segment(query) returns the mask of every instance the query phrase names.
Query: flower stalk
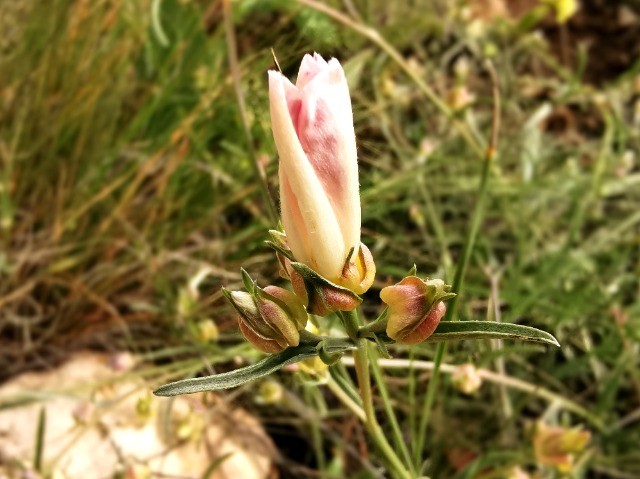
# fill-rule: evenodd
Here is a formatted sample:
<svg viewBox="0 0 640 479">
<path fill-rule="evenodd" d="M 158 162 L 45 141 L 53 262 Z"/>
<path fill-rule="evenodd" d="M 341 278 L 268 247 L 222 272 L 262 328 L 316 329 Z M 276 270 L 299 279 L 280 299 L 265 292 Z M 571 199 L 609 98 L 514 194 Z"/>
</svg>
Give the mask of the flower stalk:
<svg viewBox="0 0 640 479">
<path fill-rule="evenodd" d="M 394 476 L 401 479 L 412 479 L 413 475 L 410 471 L 410 466 L 405 466 L 387 440 L 385 435 L 378 422 L 373 404 L 373 400 L 371 384 L 371 379 L 367 340 L 363 338 L 358 338 L 359 319 L 357 311 L 344 312 L 341 315 L 347 332 L 355 343 L 357 348 L 354 354 L 354 359 L 360 394 L 362 400 L 365 417 L 365 425 L 375 443 L 395 473 Z"/>
<path fill-rule="evenodd" d="M 489 141 L 484 158 L 482 174 L 478 191 L 478 197 L 471 221 L 471 226 L 464 245 L 461 259 L 457 266 L 451 290 L 456 296 L 451 299 L 444 317 L 445 321 L 456 317 L 457 304 L 469 261 L 484 214 L 485 205 L 488 194 L 488 182 L 492 166 L 497 154 L 497 145 L 500 122 L 500 97 L 496 73 L 491 63 L 487 62 L 487 68 L 491 77 L 493 89 L 493 119 Z M 423 451 L 430 414 L 435 398 L 441 366 L 446 350 L 447 344 L 443 342 L 438 344 L 434 360 L 434 367 L 433 374 L 429 383 L 423 406 L 414 455 L 415 465 L 419 466 L 422 461 Z"/>
</svg>

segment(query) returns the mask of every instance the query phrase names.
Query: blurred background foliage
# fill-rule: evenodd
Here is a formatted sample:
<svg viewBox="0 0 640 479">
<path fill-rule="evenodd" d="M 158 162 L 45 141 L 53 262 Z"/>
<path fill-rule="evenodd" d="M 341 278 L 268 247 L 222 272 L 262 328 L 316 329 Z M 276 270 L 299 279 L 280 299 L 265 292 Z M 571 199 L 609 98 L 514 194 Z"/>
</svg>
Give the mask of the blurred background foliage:
<svg viewBox="0 0 640 479">
<path fill-rule="evenodd" d="M 431 458 L 428 471 L 434 477 L 476 477 L 487 467 L 532 466 L 531 423 L 546 414 L 565 425 L 582 425 L 594 434 L 574 477 L 640 477 L 640 297 L 640 10 L 636 1 L 501 1 L 497 0 L 329 1 L 245 0 L 232 2 L 235 43 L 226 40 L 223 3 L 216 0 L 2 0 L 0 12 L 0 381 L 32 369 L 50 368 L 81 348 L 128 349 L 178 376 L 197 373 L 204 363 L 225 369 L 232 358 L 251 361 L 259 355 L 240 340 L 233 312 L 220 293 L 220 287 L 239 288 L 241 264 L 263 285 L 279 282 L 276 260 L 262 243 L 273 222 L 260 191 L 257 170 L 264 171 L 272 194 L 277 194 L 277 160 L 269 123 L 266 71 L 273 67 L 272 48 L 284 73 L 293 79 L 303 54 L 315 51 L 341 60 L 350 82 L 359 150 L 364 239 L 374 254 L 379 273 L 364 308 L 370 317 L 379 311 L 377 292 L 416 264 L 421 274 L 451 279 L 473 212 L 491 118 L 491 83 L 485 62 L 490 59 L 498 75 L 502 102 L 498 157 L 491 172 L 489 200 L 460 303 L 460 319 L 493 319 L 535 326 L 552 332 L 563 346 L 558 350 L 513 343 L 464 342 L 448 348 L 447 364 L 472 363 L 557 393 L 557 401 L 494 384 L 465 397 L 446 376 L 440 388 L 427 445 Z M 345 448 L 339 405 L 319 388 L 283 375 L 277 379 L 298 398 L 296 406 L 258 407 L 251 400 L 259 384 L 242 389 L 236 399 L 257 410 L 282 452 L 293 463 L 345 475 L 362 467 L 351 455 L 341 469 L 329 460 Z M 388 372 L 399 415 L 409 422 L 412 397 L 424 395 L 427 375 L 395 370 Z M 244 129 L 229 61 L 229 47 L 236 47 L 250 141 Z M 392 349 L 396 358 L 432 359 L 433 345 Z M 562 399 L 580 404 L 585 414 L 565 412 Z M 327 7 L 347 19 L 346 23 L 322 10 Z"/>
</svg>

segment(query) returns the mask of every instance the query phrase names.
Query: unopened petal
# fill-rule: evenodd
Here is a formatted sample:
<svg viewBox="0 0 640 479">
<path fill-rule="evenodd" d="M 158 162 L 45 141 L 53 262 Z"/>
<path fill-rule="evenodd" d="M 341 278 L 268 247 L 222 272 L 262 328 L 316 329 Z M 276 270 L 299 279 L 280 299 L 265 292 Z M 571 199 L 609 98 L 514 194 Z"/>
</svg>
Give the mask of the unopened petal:
<svg viewBox="0 0 640 479">
<path fill-rule="evenodd" d="M 332 206 L 343 237 L 345 254 L 352 248 L 358 249 L 360 242 L 360 229 L 361 217 L 358 178 L 357 154 L 351 102 L 345 75 L 338 61 L 333 58 L 324 70 L 317 74 L 301 91 L 301 106 L 297 119 L 296 130 L 302 147 L 319 180 Z"/>
<path fill-rule="evenodd" d="M 296 82 L 296 87 L 300 89 L 304 88 L 315 76 L 326 68 L 328 64 L 322 57 L 316 53 L 312 55 L 307 54 L 303 57 Z"/>
<path fill-rule="evenodd" d="M 298 329 L 304 329 L 308 320 L 308 315 L 301 299 L 294 293 L 283 288 L 275 286 L 267 286 L 264 291 L 281 301 L 286 305 L 287 313 L 290 319 L 291 319 Z"/>
<path fill-rule="evenodd" d="M 299 260 L 307 264 L 321 274 L 331 278 L 339 277 L 345 258 L 340 258 L 344 245 L 343 236 L 332 206 L 315 171 L 302 148 L 293 124 L 285 92 L 285 79 L 279 72 L 269 71 L 269 77 L 272 130 L 280 158 L 280 178 L 285 177 L 290 189 L 281 204 L 283 224 L 294 256 Z"/>
<path fill-rule="evenodd" d="M 440 321 L 446 312 L 446 306 L 444 302 L 440 301 L 413 327 L 410 326 L 399 332 L 396 339 L 401 343 L 409 345 L 421 343 L 434 333 Z"/>
</svg>

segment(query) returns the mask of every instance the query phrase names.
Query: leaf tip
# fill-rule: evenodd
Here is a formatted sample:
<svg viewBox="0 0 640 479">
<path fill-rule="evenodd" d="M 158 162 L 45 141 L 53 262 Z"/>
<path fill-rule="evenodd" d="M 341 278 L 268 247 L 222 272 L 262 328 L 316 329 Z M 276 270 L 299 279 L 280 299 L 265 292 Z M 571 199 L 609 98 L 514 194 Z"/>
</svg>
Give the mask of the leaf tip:
<svg viewBox="0 0 640 479">
<path fill-rule="evenodd" d="M 175 396 L 181 394 L 174 386 L 177 383 L 173 382 L 160 386 L 151 392 L 156 396 L 161 397 L 166 397 Z"/>
</svg>

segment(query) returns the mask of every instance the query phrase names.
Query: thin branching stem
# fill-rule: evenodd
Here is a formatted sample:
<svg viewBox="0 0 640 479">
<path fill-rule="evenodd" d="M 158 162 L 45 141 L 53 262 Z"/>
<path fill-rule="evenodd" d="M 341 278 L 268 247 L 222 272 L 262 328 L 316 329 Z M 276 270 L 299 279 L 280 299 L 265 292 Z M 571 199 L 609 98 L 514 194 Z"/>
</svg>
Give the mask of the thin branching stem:
<svg viewBox="0 0 640 479">
<path fill-rule="evenodd" d="M 491 77 L 493 89 L 493 117 L 488 145 L 486 150 L 482 173 L 476 205 L 472 216 L 470 229 L 466 239 L 461 257 L 458 263 L 452 285 L 452 291 L 457 295 L 448 302 L 447 311 L 443 320 L 448 321 L 455 320 L 459 294 L 462 289 L 464 278 L 483 216 L 488 190 L 487 186 L 491 168 L 497 154 L 497 145 L 500 123 L 500 96 L 496 73 L 491 63 L 487 61 L 487 68 Z M 419 469 L 423 457 L 424 447 L 429 419 L 437 388 L 441 364 L 446 352 L 447 345 L 443 342 L 438 344 L 435 355 L 433 375 L 428 385 L 422 409 L 414 452 L 415 465 Z"/>
<path fill-rule="evenodd" d="M 585 419 L 598 430 L 605 430 L 602 420 L 582 406 L 568 398 L 541 386 L 516 378 L 481 368 L 477 370 L 479 377 L 486 381 L 524 392 L 559 405 L 560 407 Z M 436 366 L 435 361 L 429 361 L 410 359 L 378 359 L 378 365 L 383 369 L 405 369 L 434 371 Z M 456 371 L 457 366 L 441 362 L 439 369 L 442 373 L 451 374 Z M 355 366 L 354 359 L 345 356 L 341 362 L 347 366 Z M 628 423 L 640 419 L 640 408 L 629 418 Z"/>
<path fill-rule="evenodd" d="M 404 438 L 390 398 L 385 379 L 378 364 L 379 359 L 375 350 L 371 347 L 369 351 L 370 359 L 370 368 L 382 400 L 383 405 L 391 426 L 393 439 L 396 449 L 402 454 L 402 458 L 409 467 L 412 475 L 416 476 L 411 460 L 411 456 Z"/>
<path fill-rule="evenodd" d="M 415 476 L 409 472 L 410 468 L 402 462 L 387 440 L 385 435 L 377 420 L 373 403 L 373 398 L 371 384 L 370 363 L 369 361 L 367 340 L 363 338 L 357 338 L 357 332 L 359 325 L 358 312 L 355 310 L 348 312 L 343 312 L 342 317 L 344 321 L 347 332 L 353 334 L 352 338 L 356 342 L 357 348 L 354 354 L 354 361 L 363 408 L 365 415 L 365 425 L 371 437 L 387 462 L 394 477 L 401 479 L 411 479 Z"/>
</svg>

